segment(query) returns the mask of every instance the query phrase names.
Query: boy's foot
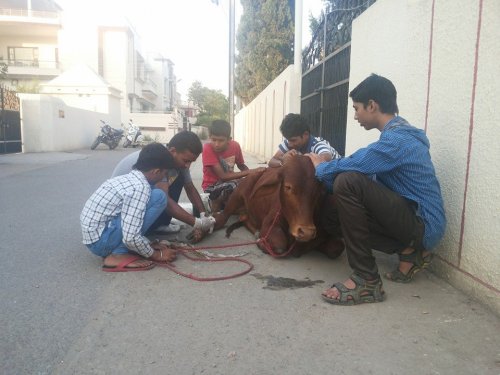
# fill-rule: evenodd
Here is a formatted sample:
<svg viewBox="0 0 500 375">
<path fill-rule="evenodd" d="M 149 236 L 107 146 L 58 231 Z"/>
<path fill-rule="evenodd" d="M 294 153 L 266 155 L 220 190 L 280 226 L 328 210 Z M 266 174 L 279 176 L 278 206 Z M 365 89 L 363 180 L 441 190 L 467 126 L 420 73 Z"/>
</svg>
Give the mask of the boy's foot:
<svg viewBox="0 0 500 375">
<path fill-rule="evenodd" d="M 407 248 L 400 253 L 399 256 L 400 261 L 397 269 L 384 275 L 386 279 L 396 282 L 403 283 L 408 283 L 412 281 L 415 274 L 428 267 L 432 261 L 433 255 L 431 252 L 425 251 L 415 250 L 411 248 Z"/>
<path fill-rule="evenodd" d="M 116 269 L 117 267 L 121 268 L 125 270 L 132 269 L 145 269 L 155 264 L 151 261 L 132 254 L 112 254 L 107 256 L 104 260 L 103 268 L 110 269 Z M 124 262 L 130 261 L 130 263 L 124 265 Z"/>
<path fill-rule="evenodd" d="M 372 280 L 366 280 L 362 278 L 355 273 L 353 273 L 347 280 L 342 283 L 336 283 L 329 289 L 323 291 L 322 298 L 328 303 L 340 305 L 353 305 L 363 303 L 383 302 L 385 298 L 382 281 L 379 277 Z"/>
</svg>

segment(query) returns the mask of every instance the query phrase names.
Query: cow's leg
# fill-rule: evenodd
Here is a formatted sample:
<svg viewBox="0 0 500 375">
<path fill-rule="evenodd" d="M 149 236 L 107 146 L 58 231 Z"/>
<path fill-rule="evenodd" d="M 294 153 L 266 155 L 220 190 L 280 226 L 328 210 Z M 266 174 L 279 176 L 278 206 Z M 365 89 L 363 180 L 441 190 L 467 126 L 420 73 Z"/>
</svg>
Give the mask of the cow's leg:
<svg viewBox="0 0 500 375">
<path fill-rule="evenodd" d="M 214 230 L 222 229 L 231 216 L 239 211 L 241 211 L 244 206 L 243 196 L 236 191 L 231 195 L 231 196 L 224 210 L 214 215 L 216 222 Z"/>
<path fill-rule="evenodd" d="M 343 252 L 345 249 L 345 244 L 343 239 L 338 237 L 329 237 L 328 239 L 318 250 L 322 252 L 329 257 L 329 258 L 334 259 L 338 258 Z"/>
</svg>

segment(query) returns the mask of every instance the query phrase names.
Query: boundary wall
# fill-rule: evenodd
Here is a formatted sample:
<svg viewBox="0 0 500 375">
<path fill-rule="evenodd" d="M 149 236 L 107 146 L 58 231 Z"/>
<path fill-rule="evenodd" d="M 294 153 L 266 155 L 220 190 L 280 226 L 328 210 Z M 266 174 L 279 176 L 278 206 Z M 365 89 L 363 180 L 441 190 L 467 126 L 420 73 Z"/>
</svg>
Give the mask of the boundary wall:
<svg viewBox="0 0 500 375">
<path fill-rule="evenodd" d="M 431 153 L 442 190 L 448 223 L 445 235 L 436 251 L 437 256 L 432 265 L 433 271 L 467 294 L 475 298 L 500 315 L 500 253 L 498 249 L 500 221 L 500 193 L 497 185 L 500 180 L 500 151 L 497 126 L 500 122 L 500 111 L 496 110 L 495 99 L 500 97 L 500 70 L 498 60 L 500 53 L 500 0 L 459 1 L 447 0 L 379 0 L 353 22 L 351 47 L 350 90 L 372 73 L 383 75 L 394 83 L 398 91 L 398 104 L 401 115 L 414 125 L 425 130 L 431 142 Z M 245 150 L 266 161 L 272 156 L 280 140 L 279 125 L 286 112 L 300 112 L 300 76 L 289 67 L 254 100 L 235 117 L 235 137 Z M 354 120 L 354 111 L 349 103 L 346 142 L 346 156 L 379 138 L 379 133 L 374 130 L 367 132 Z"/>
<path fill-rule="evenodd" d="M 283 139 L 279 129 L 282 120 L 287 113 L 300 113 L 300 94 L 301 74 L 294 71 L 294 66 L 290 65 L 248 105 L 241 109 L 235 117 L 234 136 L 244 150 L 253 154 L 258 158 L 266 162 L 273 156 Z"/>
</svg>

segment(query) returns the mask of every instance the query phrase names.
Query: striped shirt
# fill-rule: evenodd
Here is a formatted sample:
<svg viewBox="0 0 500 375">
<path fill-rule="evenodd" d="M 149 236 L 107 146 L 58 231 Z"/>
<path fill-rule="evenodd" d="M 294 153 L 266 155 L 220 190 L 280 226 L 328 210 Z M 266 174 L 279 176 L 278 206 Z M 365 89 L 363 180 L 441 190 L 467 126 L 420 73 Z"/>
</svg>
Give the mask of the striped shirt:
<svg viewBox="0 0 500 375">
<path fill-rule="evenodd" d="M 379 182 L 395 192 L 417 204 L 417 215 L 422 218 L 425 225 L 425 231 L 423 241 L 424 247 L 429 250 L 435 247 L 444 234 L 446 222 L 441 192 L 429 151 L 430 144 L 423 130 L 413 127 L 403 118 L 397 116 L 386 124 L 381 133 L 379 140 L 357 151 L 350 156 L 319 164 L 316 169 L 316 177 L 332 190 L 334 180 L 337 174 L 348 171 L 355 171 L 374 177 Z"/>
<path fill-rule="evenodd" d="M 123 243 L 131 250 L 145 257 L 149 257 L 153 254 L 153 250 L 149 244 L 149 240 L 141 234 L 141 230 L 146 209 L 146 207 L 151 195 L 151 187 L 149 183 L 142 172 L 134 170 L 128 174 L 109 179 L 100 186 L 92 195 L 85 204 L 80 216 L 80 220 L 83 239 L 83 244 L 91 244 L 98 241 L 104 230 L 110 221 L 116 216 L 121 214 L 121 222 L 123 237 Z"/>
<path fill-rule="evenodd" d="M 310 135 L 308 144 L 301 149 L 296 150 L 301 154 L 312 153 L 320 154 L 329 153 L 332 157 L 332 159 L 336 159 L 340 157 L 337 151 L 330 145 L 328 141 L 320 137 L 315 137 Z M 282 143 L 279 146 L 279 150 L 284 153 L 288 152 L 290 150 L 287 139 L 284 139 Z"/>
</svg>

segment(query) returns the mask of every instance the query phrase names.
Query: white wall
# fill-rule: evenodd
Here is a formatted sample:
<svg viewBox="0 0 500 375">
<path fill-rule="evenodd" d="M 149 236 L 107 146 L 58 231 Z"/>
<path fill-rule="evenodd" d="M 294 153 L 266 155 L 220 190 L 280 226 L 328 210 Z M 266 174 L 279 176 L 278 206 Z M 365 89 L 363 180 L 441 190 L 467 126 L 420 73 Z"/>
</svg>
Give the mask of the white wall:
<svg viewBox="0 0 500 375">
<path fill-rule="evenodd" d="M 93 141 L 100 131 L 100 120 L 109 121 L 113 127 L 118 128 L 118 124 L 114 125 L 111 121 L 110 115 L 106 113 L 90 111 L 67 106 L 61 99 L 46 95 L 32 94 L 19 94 L 21 101 L 21 128 L 23 143 L 23 152 L 68 151 L 85 148 L 89 148 Z"/>
<path fill-rule="evenodd" d="M 129 119 L 132 119 L 135 124 L 141 127 L 141 131 L 144 135 L 148 135 L 155 141 L 163 143 L 167 143 L 178 131 L 179 128 L 182 128 L 182 118 L 174 113 L 165 114 L 145 113 L 128 113 L 126 118 L 123 119 L 124 125 L 128 124 Z M 143 129 L 145 127 L 149 128 L 147 130 Z"/>
<path fill-rule="evenodd" d="M 300 93 L 301 77 L 300 72 L 294 72 L 294 66 L 290 65 L 248 105 L 242 109 L 235 117 L 235 122 L 234 137 L 245 151 L 250 152 L 264 161 L 268 161 L 273 156 L 282 140 L 282 136 L 279 130 L 279 127 L 284 116 L 289 113 L 300 113 Z"/>
<path fill-rule="evenodd" d="M 500 254 L 498 250 L 500 219 L 500 194 L 497 186 L 500 179 L 500 152 L 498 130 L 500 111 L 496 110 L 496 98 L 500 97 L 500 2 L 492 0 L 461 2 L 459 7 L 455 0 L 414 0 L 410 1 L 380 0 L 354 21 L 352 36 L 350 86 L 351 90 L 372 72 L 385 76 L 393 81 L 398 91 L 398 102 L 400 114 L 416 126 L 426 130 L 431 143 L 431 153 L 441 185 L 448 222 L 446 234 L 437 251 L 439 258 L 434 264 L 434 269 L 453 284 L 473 295 L 500 313 Z M 353 118 L 353 111 L 350 106 L 348 115 L 346 155 L 378 138 L 379 133 L 375 131 L 365 132 Z M 478 25 L 481 34 L 478 40 Z"/>
</svg>

